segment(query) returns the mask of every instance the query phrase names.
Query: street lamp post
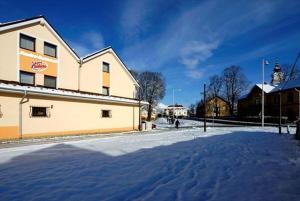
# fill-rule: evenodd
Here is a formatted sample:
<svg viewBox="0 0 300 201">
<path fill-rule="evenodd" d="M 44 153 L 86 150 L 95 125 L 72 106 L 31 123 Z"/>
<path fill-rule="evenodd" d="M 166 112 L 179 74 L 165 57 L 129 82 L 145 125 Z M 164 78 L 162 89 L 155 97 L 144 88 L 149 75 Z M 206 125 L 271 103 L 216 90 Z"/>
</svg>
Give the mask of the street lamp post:
<svg viewBox="0 0 300 201">
<path fill-rule="evenodd" d="M 264 98 L 264 71 L 265 65 L 268 65 L 268 61 L 264 59 L 262 61 L 262 94 L 261 99 L 262 97 L 261 104 L 262 108 L 261 109 L 261 124 L 263 128 L 264 126 L 264 107 L 265 103 Z"/>
<path fill-rule="evenodd" d="M 204 93 L 203 91 L 204 95 L 203 93 L 204 97 L 204 132 L 206 132 L 206 85 L 204 82 Z"/>
<path fill-rule="evenodd" d="M 281 129 L 282 125 L 282 120 L 281 122 L 282 116 L 282 100 L 281 87 L 279 90 L 279 134 L 283 133 L 282 132 L 282 127 Z"/>
</svg>

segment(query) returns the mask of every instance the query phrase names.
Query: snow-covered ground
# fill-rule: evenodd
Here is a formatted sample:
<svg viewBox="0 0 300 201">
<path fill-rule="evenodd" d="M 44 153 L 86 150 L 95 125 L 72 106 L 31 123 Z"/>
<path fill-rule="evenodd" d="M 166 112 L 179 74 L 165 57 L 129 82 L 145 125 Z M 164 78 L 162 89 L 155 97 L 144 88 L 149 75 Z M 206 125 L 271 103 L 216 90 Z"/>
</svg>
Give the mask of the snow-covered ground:
<svg viewBox="0 0 300 201">
<path fill-rule="evenodd" d="M 180 123 L 179 127 L 196 127 L 203 126 L 204 124 L 204 123 L 200 121 L 190 120 L 182 119 L 178 119 Z M 159 129 L 174 128 L 175 126 L 174 124 L 170 124 L 168 123 L 166 118 L 158 118 L 154 123 L 157 127 Z M 223 124 L 213 123 L 207 122 L 207 126 L 216 126 L 221 125 Z"/>
<path fill-rule="evenodd" d="M 21 200 L 145 200 L 229 200 L 252 200 L 273 201 L 280 200 L 287 201 L 300 200 L 300 150 L 299 143 L 293 140 L 291 135 L 276 135 L 277 128 L 251 128 L 211 128 L 205 133 L 200 129 L 158 132 L 149 134 L 128 134 L 123 136 L 109 137 L 68 142 L 25 146 L 20 147 L 0 149 L 0 201 Z"/>
</svg>

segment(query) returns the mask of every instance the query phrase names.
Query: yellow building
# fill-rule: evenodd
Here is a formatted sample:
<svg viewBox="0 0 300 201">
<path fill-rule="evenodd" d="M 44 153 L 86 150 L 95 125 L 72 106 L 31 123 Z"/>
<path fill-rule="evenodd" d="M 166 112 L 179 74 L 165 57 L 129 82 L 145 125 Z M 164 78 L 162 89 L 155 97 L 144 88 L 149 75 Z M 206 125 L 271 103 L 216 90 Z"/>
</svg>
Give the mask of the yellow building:
<svg viewBox="0 0 300 201">
<path fill-rule="evenodd" d="M 208 117 L 226 117 L 230 116 L 230 114 L 229 103 L 221 97 L 217 96 L 209 98 L 206 102 L 206 111 L 205 115 Z M 199 116 L 203 117 L 204 115 L 204 103 L 202 102 L 200 102 L 199 109 Z"/>
<path fill-rule="evenodd" d="M 10 139 L 64 135 L 123 131 L 138 130 L 139 118 L 139 104 L 135 97 L 138 84 L 113 49 L 109 47 L 96 52 L 85 57 L 80 58 L 47 21 L 43 16 L 8 23 L 0 24 L 0 139 Z"/>
</svg>

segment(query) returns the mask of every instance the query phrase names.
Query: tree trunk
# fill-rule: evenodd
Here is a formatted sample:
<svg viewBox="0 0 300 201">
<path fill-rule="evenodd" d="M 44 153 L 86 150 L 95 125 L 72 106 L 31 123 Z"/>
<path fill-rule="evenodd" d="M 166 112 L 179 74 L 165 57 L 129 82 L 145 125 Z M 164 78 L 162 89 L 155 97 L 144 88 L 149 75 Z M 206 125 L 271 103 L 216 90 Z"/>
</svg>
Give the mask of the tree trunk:
<svg viewBox="0 0 300 201">
<path fill-rule="evenodd" d="M 152 106 L 149 102 L 148 112 L 147 119 L 147 121 L 151 121 L 152 111 Z"/>
<path fill-rule="evenodd" d="M 234 112 L 234 102 L 235 98 L 233 95 L 231 99 L 231 103 L 230 106 L 231 104 L 230 111 L 231 116 L 233 116 Z"/>
</svg>

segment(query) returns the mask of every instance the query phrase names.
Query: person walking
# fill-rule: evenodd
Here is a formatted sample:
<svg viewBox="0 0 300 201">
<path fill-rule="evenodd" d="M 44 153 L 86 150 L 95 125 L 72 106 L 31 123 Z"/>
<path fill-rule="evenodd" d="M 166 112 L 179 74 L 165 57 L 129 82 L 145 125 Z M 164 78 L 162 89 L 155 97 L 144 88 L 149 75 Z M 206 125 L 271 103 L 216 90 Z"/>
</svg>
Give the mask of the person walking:
<svg viewBox="0 0 300 201">
<path fill-rule="evenodd" d="M 175 123 L 176 128 L 178 129 L 180 124 L 179 120 L 177 119 Z"/>
</svg>

